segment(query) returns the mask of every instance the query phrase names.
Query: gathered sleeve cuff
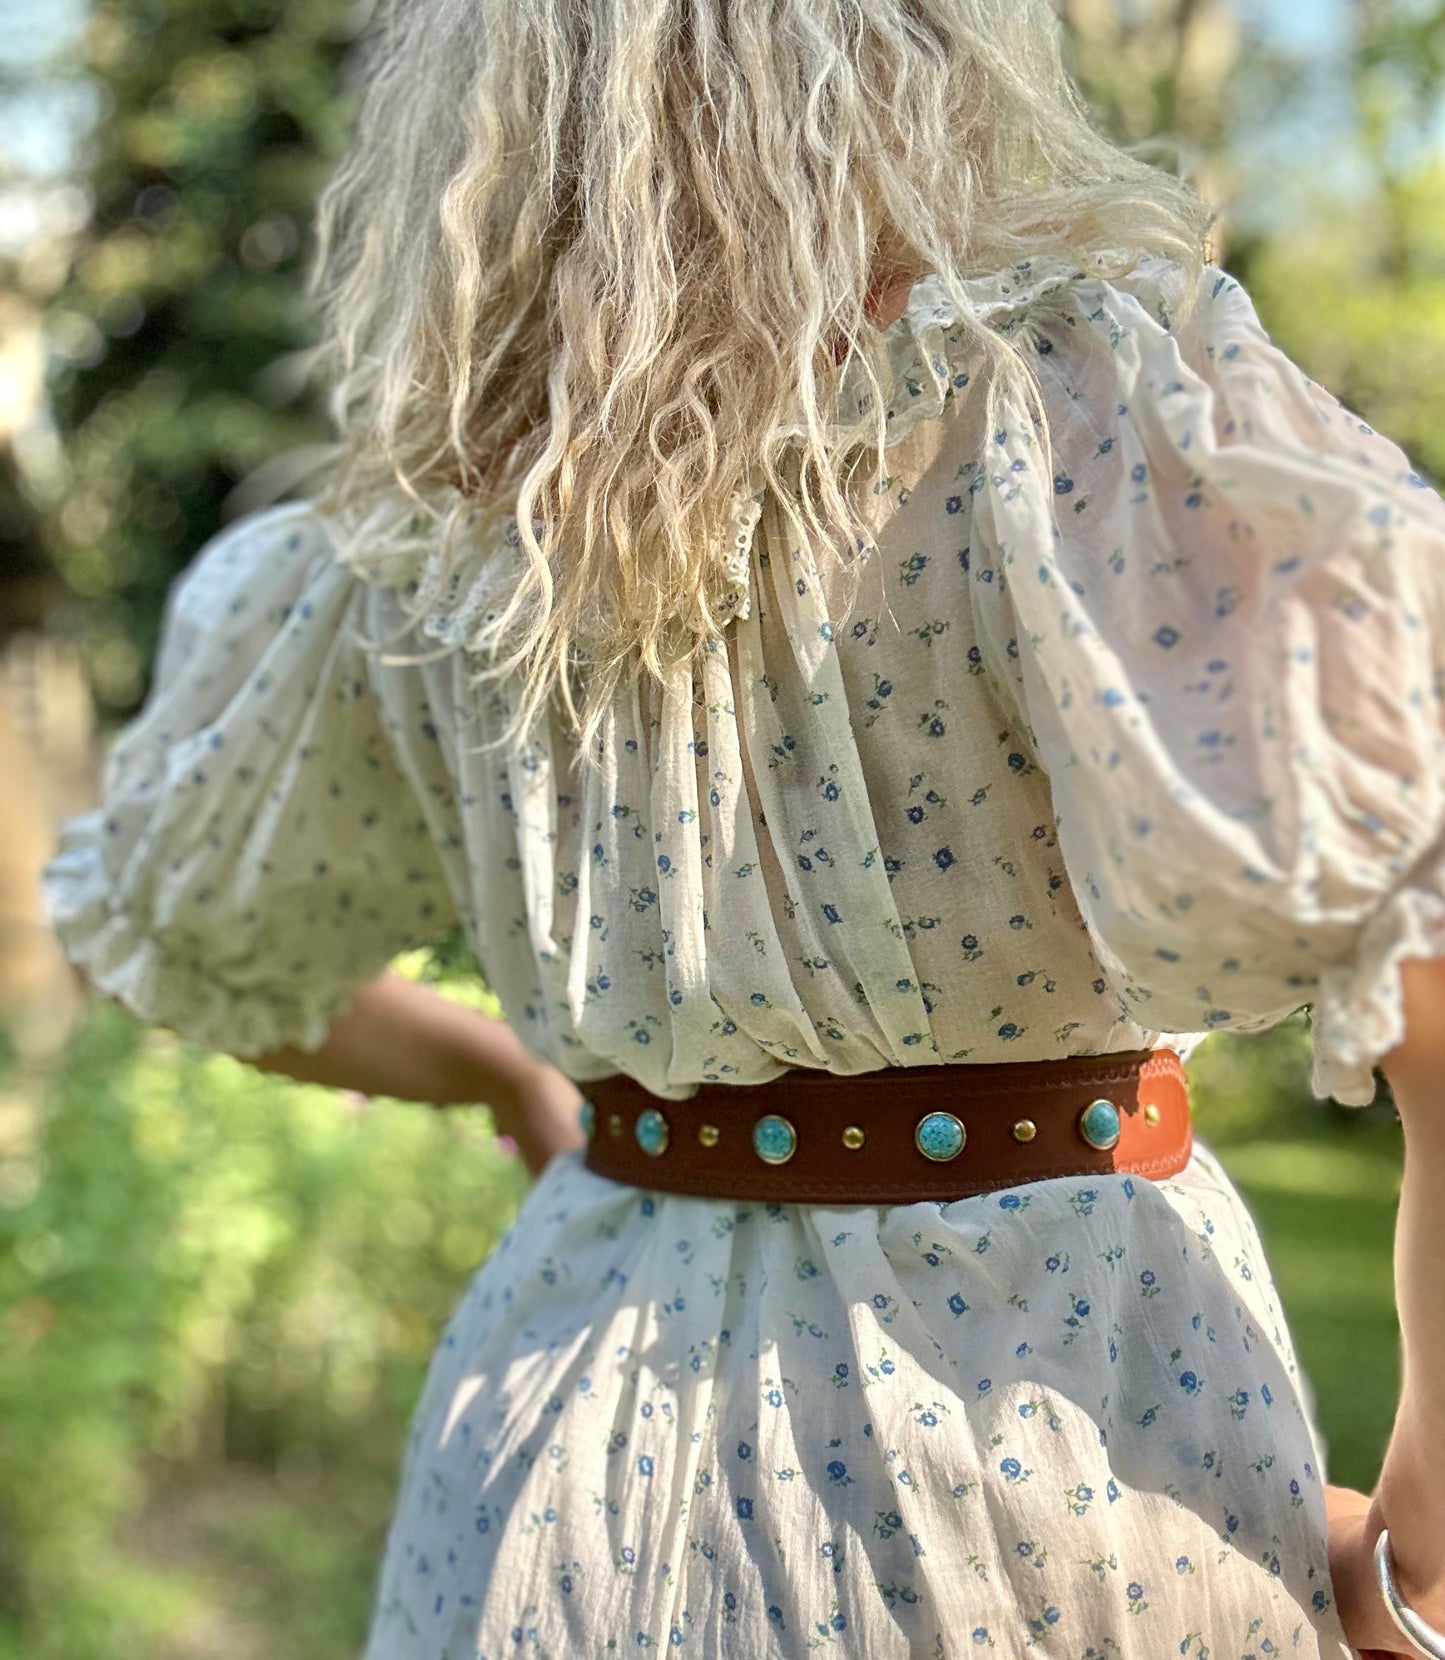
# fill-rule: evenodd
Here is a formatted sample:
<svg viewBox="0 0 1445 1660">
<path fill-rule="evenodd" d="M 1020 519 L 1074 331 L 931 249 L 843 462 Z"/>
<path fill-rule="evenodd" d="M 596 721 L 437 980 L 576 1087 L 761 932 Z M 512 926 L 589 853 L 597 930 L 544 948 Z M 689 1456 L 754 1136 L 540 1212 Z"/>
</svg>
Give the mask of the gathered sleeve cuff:
<svg viewBox="0 0 1445 1660">
<path fill-rule="evenodd" d="M 312 1052 L 323 1044 L 332 1021 L 347 1007 L 355 990 L 348 983 L 323 989 L 305 982 L 244 988 L 214 972 L 201 941 L 191 948 L 146 933 L 144 923 L 121 904 L 104 851 L 107 839 L 103 814 L 99 811 L 71 818 L 63 828 L 59 850 L 45 874 L 51 924 L 70 957 L 96 991 L 113 998 L 145 1023 L 172 1028 L 205 1047 L 250 1057 L 291 1045 Z"/>
<path fill-rule="evenodd" d="M 1358 929 L 1351 952 L 1341 961 L 1323 968 L 1310 1015 L 1314 1052 L 1313 1093 L 1349 1105 L 1368 1105 L 1375 1095 L 1374 1068 L 1406 1037 L 1400 968 L 1407 959 L 1445 957 L 1445 841 L 1437 840 L 1407 881 L 1391 892 Z"/>
</svg>

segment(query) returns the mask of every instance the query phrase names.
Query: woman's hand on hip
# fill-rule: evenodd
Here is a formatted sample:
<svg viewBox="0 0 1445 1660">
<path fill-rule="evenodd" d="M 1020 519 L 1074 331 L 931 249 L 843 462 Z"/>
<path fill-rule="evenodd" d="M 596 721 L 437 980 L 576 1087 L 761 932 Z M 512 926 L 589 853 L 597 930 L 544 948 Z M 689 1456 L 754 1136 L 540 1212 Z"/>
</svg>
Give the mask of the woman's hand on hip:
<svg viewBox="0 0 1445 1660">
<path fill-rule="evenodd" d="M 531 1074 L 518 1084 L 513 1100 L 493 1104 L 493 1118 L 499 1132 L 510 1137 L 517 1145 L 518 1153 L 534 1176 L 539 1175 L 555 1155 L 586 1146 L 586 1137 L 580 1125 L 579 1112 L 584 1097 L 579 1088 L 557 1068 L 539 1059 Z"/>
<path fill-rule="evenodd" d="M 1416 1651 L 1409 1645 L 1392 1620 L 1375 1579 L 1373 1551 L 1384 1521 L 1378 1502 L 1363 1492 L 1326 1483 L 1324 1488 L 1329 1535 L 1329 1566 L 1337 1610 L 1349 1644 L 1365 1660 L 1420 1660 Z M 1440 1628 L 1445 1621 L 1445 1584 L 1437 1588 L 1434 1595 L 1409 1585 L 1404 1579 L 1396 1553 L 1397 1581 L 1402 1595 L 1422 1618 Z M 1391 1530 L 1392 1554 L 1397 1535 Z"/>
</svg>

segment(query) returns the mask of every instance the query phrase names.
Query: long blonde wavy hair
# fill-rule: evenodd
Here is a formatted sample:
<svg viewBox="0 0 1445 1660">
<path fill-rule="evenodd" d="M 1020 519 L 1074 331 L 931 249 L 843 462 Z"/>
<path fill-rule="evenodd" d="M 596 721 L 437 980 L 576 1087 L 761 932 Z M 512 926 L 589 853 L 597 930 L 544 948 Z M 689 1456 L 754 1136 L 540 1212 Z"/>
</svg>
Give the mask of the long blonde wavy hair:
<svg viewBox="0 0 1445 1660">
<path fill-rule="evenodd" d="M 1122 276 L 1148 251 L 1180 261 L 1196 292 L 1212 212 L 1192 185 L 1114 144 L 1098 130 L 1062 63 L 1060 23 L 1045 0 L 448 0 L 392 0 L 373 40 L 355 138 L 321 198 L 311 291 L 323 315 L 321 355 L 341 442 L 319 502 L 374 539 L 391 523 L 434 548 L 433 575 L 454 580 L 507 530 L 524 557 L 505 604 L 469 635 L 480 675 L 523 672 L 513 738 L 557 692 L 586 753 L 618 684 L 666 669 L 723 634 L 717 576 L 738 495 L 758 468 L 797 532 L 817 548 L 861 548 L 869 536 L 846 482 L 883 459 L 886 345 L 863 308 L 870 280 L 887 273 L 934 273 L 980 366 L 971 397 L 1030 391 L 1033 376 L 1020 346 L 972 316 L 959 283 L 1043 255 L 1065 254 L 1090 275 Z M 874 393 L 853 423 L 835 425 L 828 338 L 840 333 Z M 801 447 L 787 480 L 778 467 L 790 441 Z"/>
</svg>

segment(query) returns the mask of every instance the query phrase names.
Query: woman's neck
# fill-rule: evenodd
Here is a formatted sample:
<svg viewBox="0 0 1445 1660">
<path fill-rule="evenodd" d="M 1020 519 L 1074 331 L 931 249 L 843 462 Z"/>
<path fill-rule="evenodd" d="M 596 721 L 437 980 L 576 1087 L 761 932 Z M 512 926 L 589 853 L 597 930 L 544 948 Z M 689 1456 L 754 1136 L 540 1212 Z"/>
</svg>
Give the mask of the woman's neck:
<svg viewBox="0 0 1445 1660">
<path fill-rule="evenodd" d="M 870 285 L 865 303 L 865 313 L 881 328 L 887 328 L 904 314 L 916 277 L 911 273 L 892 272 L 875 279 Z"/>
<path fill-rule="evenodd" d="M 886 271 L 871 280 L 864 302 L 864 313 L 879 329 L 886 329 L 904 315 L 916 277 L 910 272 Z M 831 337 L 829 344 L 832 361 L 836 365 L 842 362 L 847 350 L 847 342 L 840 332 Z"/>
</svg>

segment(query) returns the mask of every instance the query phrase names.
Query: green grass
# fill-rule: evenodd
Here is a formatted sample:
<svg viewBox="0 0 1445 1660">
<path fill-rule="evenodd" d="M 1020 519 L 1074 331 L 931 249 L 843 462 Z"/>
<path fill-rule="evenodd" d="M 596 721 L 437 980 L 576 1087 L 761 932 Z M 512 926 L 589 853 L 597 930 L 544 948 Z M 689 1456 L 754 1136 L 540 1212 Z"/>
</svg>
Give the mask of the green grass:
<svg viewBox="0 0 1445 1660">
<path fill-rule="evenodd" d="M 1256 1219 L 1301 1364 L 1316 1395 L 1317 1421 L 1326 1443 L 1328 1480 L 1371 1490 L 1386 1446 L 1399 1387 L 1399 1334 L 1393 1299 L 1392 1240 L 1399 1186 L 1398 1131 L 1379 1138 L 1392 1145 L 1369 1146 L 1379 1130 L 1323 1124 L 1307 1139 L 1234 1143 L 1216 1151 Z"/>
<path fill-rule="evenodd" d="M 1307 1088 L 1308 1054 L 1302 1025 L 1294 1023 L 1255 1039 L 1211 1040 L 1190 1067 L 1197 1133 L 1215 1152 L 1255 1218 L 1300 1362 L 1315 1395 L 1317 1422 L 1325 1442 L 1328 1480 L 1369 1491 L 1376 1481 L 1392 1424 L 1399 1385 L 1399 1331 L 1393 1296 L 1393 1230 L 1403 1162 L 1403 1134 L 1387 1097 L 1368 1109 L 1346 1109 L 1312 1098 Z"/>
</svg>

